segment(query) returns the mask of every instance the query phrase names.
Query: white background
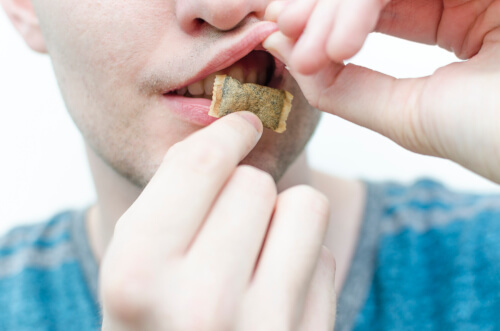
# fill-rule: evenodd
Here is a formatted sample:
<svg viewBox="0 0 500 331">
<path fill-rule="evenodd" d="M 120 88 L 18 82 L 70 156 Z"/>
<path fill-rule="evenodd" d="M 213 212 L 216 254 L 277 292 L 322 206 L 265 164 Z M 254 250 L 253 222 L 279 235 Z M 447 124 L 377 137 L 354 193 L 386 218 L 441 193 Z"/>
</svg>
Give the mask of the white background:
<svg viewBox="0 0 500 331">
<path fill-rule="evenodd" d="M 41 220 L 64 208 L 85 206 L 92 202 L 95 196 L 84 153 L 81 137 L 66 112 L 58 90 L 48 57 L 31 52 L 11 26 L 3 12 L 0 8 L 0 233 L 17 224 Z M 308 154 L 313 167 L 340 176 L 373 180 L 392 180 L 407 183 L 421 177 L 433 178 L 443 182 L 454 189 L 481 192 L 500 192 L 499 187 L 448 161 L 417 155 L 404 150 L 385 138 L 330 115 L 325 115 L 308 148 Z M 453 55 L 436 47 L 420 45 L 373 33 L 361 52 L 354 58 L 354 62 L 399 78 L 429 75 L 438 67 L 458 60 Z"/>
</svg>

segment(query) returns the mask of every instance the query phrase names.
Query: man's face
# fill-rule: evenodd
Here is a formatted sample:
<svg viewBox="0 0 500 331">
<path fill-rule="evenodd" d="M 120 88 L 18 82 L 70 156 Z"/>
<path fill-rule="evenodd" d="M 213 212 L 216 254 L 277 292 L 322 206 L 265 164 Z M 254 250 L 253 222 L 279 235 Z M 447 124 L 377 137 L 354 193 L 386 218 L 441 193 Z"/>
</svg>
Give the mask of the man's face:
<svg viewBox="0 0 500 331">
<path fill-rule="evenodd" d="M 156 170 L 169 147 L 209 123 L 207 115 L 214 72 L 224 72 L 243 79 L 289 90 L 295 97 L 285 133 L 278 134 L 266 129 L 260 142 L 244 162 L 269 172 L 277 180 L 303 149 L 318 122 L 319 112 L 308 105 L 295 82 L 283 66 L 267 53 L 258 50 L 263 40 L 276 28 L 274 24 L 261 20 L 269 0 L 132 0 L 124 1 L 102 0 L 33 0 L 46 43 L 67 108 L 90 147 L 98 155 L 122 175 L 140 187 L 145 186 Z"/>
</svg>

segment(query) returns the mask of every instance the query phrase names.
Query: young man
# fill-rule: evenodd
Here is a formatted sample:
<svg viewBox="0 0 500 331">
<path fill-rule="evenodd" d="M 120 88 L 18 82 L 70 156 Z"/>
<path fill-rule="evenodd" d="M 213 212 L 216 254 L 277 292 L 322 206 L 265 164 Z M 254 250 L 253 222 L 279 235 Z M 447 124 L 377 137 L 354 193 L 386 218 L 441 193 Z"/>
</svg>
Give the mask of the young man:
<svg viewBox="0 0 500 331">
<path fill-rule="evenodd" d="M 65 212 L 40 225 L 14 230 L 0 241 L 0 327 L 7 330 L 98 329 L 115 330 L 323 330 L 372 329 L 498 329 L 496 314 L 500 309 L 500 225 L 500 198 L 453 194 L 434 182 L 420 182 L 408 188 L 393 184 L 377 185 L 339 179 L 311 171 L 301 154 L 318 121 L 321 109 L 382 133 L 413 151 L 448 158 L 494 181 L 500 182 L 499 96 L 500 2 L 417 0 L 396 1 L 264 0 L 163 0 L 143 1 L 1 0 L 4 9 L 31 49 L 50 54 L 67 108 L 84 137 L 98 197 L 97 204 L 82 212 Z M 375 30 L 444 47 L 469 60 L 440 69 L 432 77 L 400 81 L 356 66 L 338 64 L 358 51 L 369 32 Z M 207 116 L 213 74 L 220 71 L 249 80 L 289 90 L 296 96 L 285 134 L 264 130 L 256 117 L 247 111 L 215 121 Z"/>
</svg>

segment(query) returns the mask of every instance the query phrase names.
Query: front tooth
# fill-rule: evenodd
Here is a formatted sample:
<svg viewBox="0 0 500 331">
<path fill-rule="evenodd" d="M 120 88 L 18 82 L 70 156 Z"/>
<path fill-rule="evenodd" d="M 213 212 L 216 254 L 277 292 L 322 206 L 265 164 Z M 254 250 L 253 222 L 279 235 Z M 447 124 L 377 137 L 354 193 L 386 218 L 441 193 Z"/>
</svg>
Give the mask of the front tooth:
<svg viewBox="0 0 500 331">
<path fill-rule="evenodd" d="M 257 72 L 254 70 L 250 70 L 250 71 L 246 79 L 246 83 L 250 83 L 254 84 L 257 83 Z"/>
<path fill-rule="evenodd" d="M 185 87 L 183 87 L 179 89 L 178 88 L 177 93 L 178 95 L 183 96 L 186 94 L 187 90 L 187 88 Z"/>
<path fill-rule="evenodd" d="M 204 86 L 205 94 L 209 96 L 211 96 L 213 93 L 213 87 L 215 79 L 216 74 L 212 74 L 205 78 L 204 82 Z"/>
<path fill-rule="evenodd" d="M 244 83 L 244 75 L 243 68 L 239 66 L 235 66 L 231 68 L 229 72 L 229 76 L 234 77 L 232 78 L 236 79 L 242 83 Z"/>
<path fill-rule="evenodd" d="M 196 96 L 203 95 L 204 93 L 204 86 L 202 81 L 198 81 L 188 86 L 188 90 L 191 95 Z"/>
</svg>

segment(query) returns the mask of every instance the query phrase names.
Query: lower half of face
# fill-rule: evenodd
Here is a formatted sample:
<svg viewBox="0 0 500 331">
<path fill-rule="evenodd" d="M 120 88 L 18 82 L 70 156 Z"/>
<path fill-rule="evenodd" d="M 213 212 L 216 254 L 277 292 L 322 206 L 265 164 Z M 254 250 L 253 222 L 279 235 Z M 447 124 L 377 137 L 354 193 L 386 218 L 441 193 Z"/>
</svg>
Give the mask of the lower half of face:
<svg viewBox="0 0 500 331">
<path fill-rule="evenodd" d="M 210 98 L 210 86 L 216 72 L 228 73 L 242 80 L 268 84 L 274 80 L 276 71 L 268 55 L 256 54 L 251 50 L 244 51 L 226 67 L 212 66 L 207 62 L 216 63 L 218 50 L 239 47 L 259 33 L 265 33 L 266 28 L 257 20 L 250 20 L 238 30 L 228 33 L 216 33 L 209 27 L 189 35 L 175 24 L 173 7 L 164 6 L 165 1 L 152 1 L 155 5 L 144 6 L 141 0 L 131 0 L 127 6 L 110 4 L 111 8 L 101 5 L 78 6 L 74 1 L 62 1 L 55 4 L 40 0 L 38 10 L 57 78 L 68 109 L 91 149 L 121 175 L 139 187 L 144 187 L 153 176 L 169 148 L 204 126 L 206 118 L 182 114 L 185 104 L 191 105 L 188 98 Z M 308 104 L 291 75 L 285 69 L 280 75 L 278 86 L 291 92 L 294 96 L 293 107 L 287 122 L 287 130 L 281 134 L 265 129 L 261 140 L 243 162 L 269 172 L 277 181 L 304 148 L 319 122 L 319 112 Z M 200 103 L 208 110 L 209 100 Z"/>
<path fill-rule="evenodd" d="M 135 103 L 131 94 L 122 97 L 117 97 L 112 106 L 101 109 L 89 111 L 85 109 L 77 110 L 71 109 L 72 116 L 80 129 L 86 141 L 96 154 L 120 174 L 142 189 L 150 180 L 158 168 L 165 154 L 172 145 L 182 140 L 203 127 L 181 118 L 162 103 L 161 97 L 154 97 L 150 100 L 143 103 Z M 300 90 L 292 78 L 288 77 L 285 88 L 295 95 L 293 107 L 287 122 L 287 130 L 281 135 L 265 128 L 260 142 L 241 163 L 254 166 L 269 173 L 278 181 L 289 166 L 303 150 L 316 127 L 320 117 L 319 111 L 313 108 L 305 101 Z"/>
</svg>

